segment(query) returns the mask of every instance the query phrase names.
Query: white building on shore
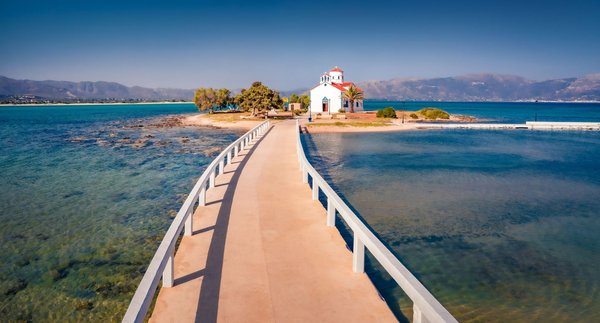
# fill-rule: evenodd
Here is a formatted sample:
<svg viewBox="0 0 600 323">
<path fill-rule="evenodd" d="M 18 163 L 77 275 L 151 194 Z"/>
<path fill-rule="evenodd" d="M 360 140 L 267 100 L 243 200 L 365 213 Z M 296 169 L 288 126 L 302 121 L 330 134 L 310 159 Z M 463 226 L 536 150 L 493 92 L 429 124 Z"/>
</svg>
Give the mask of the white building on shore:
<svg viewBox="0 0 600 323">
<path fill-rule="evenodd" d="M 310 109 L 312 113 L 321 113 L 328 114 L 337 113 L 343 108 L 346 112 L 350 111 L 349 101 L 342 97 L 342 93 L 355 83 L 344 81 L 343 70 L 337 66 L 321 75 L 320 83 L 309 91 L 311 100 Z M 354 101 L 354 111 L 363 111 L 363 100 Z"/>
</svg>

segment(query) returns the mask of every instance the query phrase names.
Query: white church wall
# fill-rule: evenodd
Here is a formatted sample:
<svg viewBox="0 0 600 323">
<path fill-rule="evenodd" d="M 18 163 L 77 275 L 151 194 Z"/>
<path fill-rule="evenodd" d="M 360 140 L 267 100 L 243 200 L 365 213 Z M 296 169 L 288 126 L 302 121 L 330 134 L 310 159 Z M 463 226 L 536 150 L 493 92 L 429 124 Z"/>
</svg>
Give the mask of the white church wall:
<svg viewBox="0 0 600 323">
<path fill-rule="evenodd" d="M 312 113 L 323 113 L 322 101 L 325 96 L 329 99 L 329 113 L 337 113 L 341 107 L 341 92 L 330 84 L 322 84 L 310 91 L 311 99 L 311 105 L 310 109 Z"/>
</svg>

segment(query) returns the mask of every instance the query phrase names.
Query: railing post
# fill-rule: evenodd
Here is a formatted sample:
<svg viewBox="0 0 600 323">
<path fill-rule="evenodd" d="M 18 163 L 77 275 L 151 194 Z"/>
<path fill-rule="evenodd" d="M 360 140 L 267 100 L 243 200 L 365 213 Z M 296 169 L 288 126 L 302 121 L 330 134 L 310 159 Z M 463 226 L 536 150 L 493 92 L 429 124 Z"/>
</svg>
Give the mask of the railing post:
<svg viewBox="0 0 600 323">
<path fill-rule="evenodd" d="M 198 199 L 199 206 L 205 206 L 206 204 L 206 184 L 205 182 L 199 194 Z"/>
<path fill-rule="evenodd" d="M 191 209 L 188 212 L 187 217 L 185 222 L 184 235 L 187 236 L 192 236 L 193 232 L 193 208 L 189 208 Z"/>
<path fill-rule="evenodd" d="M 422 312 L 414 302 L 413 305 L 413 323 L 426 323 L 427 321 L 424 317 Z"/>
<path fill-rule="evenodd" d="M 214 188 L 215 186 L 216 169 L 212 170 L 212 171 L 210 175 L 209 182 L 209 186 L 210 188 Z"/>
<path fill-rule="evenodd" d="M 173 252 L 174 251 L 170 250 L 170 254 L 163 272 L 162 279 L 162 287 L 168 288 L 173 287 L 174 281 L 174 275 Z"/>
<path fill-rule="evenodd" d="M 228 165 L 231 164 L 232 160 L 232 151 L 230 151 L 232 150 L 228 151 L 227 156 L 227 163 Z"/>
<path fill-rule="evenodd" d="M 220 160 L 219 165 L 219 174 L 223 174 L 224 172 L 224 158 Z"/>
<path fill-rule="evenodd" d="M 308 173 L 306 169 L 306 165 L 303 164 L 302 167 L 302 179 L 304 184 L 308 183 Z"/>
<path fill-rule="evenodd" d="M 328 197 L 327 202 L 327 218 L 326 222 L 327 226 L 334 227 L 335 225 L 335 215 L 336 211 L 332 198 Z"/>
<path fill-rule="evenodd" d="M 238 146 L 237 144 L 234 148 L 234 157 L 237 157 L 239 152 Z"/>
<path fill-rule="evenodd" d="M 353 271 L 357 273 L 363 273 L 364 271 L 364 258 L 365 248 L 363 243 L 358 233 L 354 231 L 353 256 Z"/>
<path fill-rule="evenodd" d="M 312 180 L 312 200 L 318 200 L 319 192 L 319 187 L 315 177 L 313 175 Z"/>
</svg>

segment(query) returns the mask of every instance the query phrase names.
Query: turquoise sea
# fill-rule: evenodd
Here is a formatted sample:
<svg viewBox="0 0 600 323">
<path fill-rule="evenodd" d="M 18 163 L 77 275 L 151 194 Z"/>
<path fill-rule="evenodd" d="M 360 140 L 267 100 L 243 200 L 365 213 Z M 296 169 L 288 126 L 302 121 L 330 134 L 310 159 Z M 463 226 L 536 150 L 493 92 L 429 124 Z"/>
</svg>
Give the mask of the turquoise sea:
<svg viewBox="0 0 600 323">
<path fill-rule="evenodd" d="M 600 316 L 600 190 L 600 132 L 437 130 L 384 133 L 313 134 L 304 138 L 315 166 L 416 276 L 460 322 L 595 322 Z M 548 116 L 563 110 L 562 120 L 599 120 L 600 105 L 535 104 L 521 110 L 521 104 L 441 103 L 424 103 L 487 118 L 497 115 L 512 121 L 529 120 L 529 115 L 538 109 L 538 116 Z M 392 279 L 371 258 L 367 271 L 399 318 L 412 318 L 412 304 Z M 350 242 L 351 234 L 344 237 Z M 391 105 L 383 102 L 377 106 Z"/>
<path fill-rule="evenodd" d="M 545 103 L 523 102 L 514 103 L 502 102 L 430 102 L 408 101 L 404 102 L 394 101 L 378 101 L 372 100 L 365 102 L 364 106 L 365 110 L 370 111 L 381 109 L 388 106 L 391 106 L 398 110 L 415 111 L 427 107 L 434 107 L 442 109 L 452 114 L 472 116 L 479 118 L 486 122 L 513 123 L 523 123 L 526 121 L 557 121 L 600 122 L 600 103 Z"/>
<path fill-rule="evenodd" d="M 529 132 L 433 131 L 388 134 L 318 135 L 308 140 L 315 161 L 329 179 L 435 295 L 462 320 L 498 321 L 547 318 L 584 321 L 598 315 L 598 250 L 599 139 L 597 132 Z M 146 267 L 171 220 L 206 165 L 224 147 L 239 136 L 238 132 L 206 128 L 185 128 L 163 119 L 197 111 L 192 104 L 166 104 L 162 105 L 110 105 L 22 107 L 0 107 L 0 321 L 72 322 L 91 321 L 120 321 Z M 458 113 L 500 120 L 531 120 L 533 115 L 571 120 L 600 120 L 600 105 L 411 102 L 411 110 L 432 105 Z M 395 286 L 373 266 L 370 271 L 382 293 L 399 313 L 410 313 L 409 305 Z M 408 107 L 409 103 L 367 101 L 367 110 L 383 106 Z"/>
<path fill-rule="evenodd" d="M 215 129 L 173 127 L 160 121 L 162 117 L 172 114 L 191 113 L 197 111 L 193 105 L 122 105 L 23 107 L 0 107 L 0 224 L 0 321 L 70 322 L 101 321 L 120 321 L 148 263 L 175 213 L 204 168 L 220 150 L 238 137 L 239 133 Z"/>
</svg>

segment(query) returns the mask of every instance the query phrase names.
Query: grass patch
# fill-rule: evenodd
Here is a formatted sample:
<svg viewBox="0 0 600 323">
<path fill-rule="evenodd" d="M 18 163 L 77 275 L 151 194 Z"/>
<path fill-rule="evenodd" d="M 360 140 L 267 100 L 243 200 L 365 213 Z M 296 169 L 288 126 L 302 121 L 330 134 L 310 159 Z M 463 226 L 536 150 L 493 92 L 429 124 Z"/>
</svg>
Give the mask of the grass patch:
<svg viewBox="0 0 600 323">
<path fill-rule="evenodd" d="M 218 113 L 206 114 L 206 117 L 212 120 L 220 122 L 229 122 L 234 123 L 239 121 L 248 120 L 262 120 L 260 119 L 251 117 L 251 113 L 249 112 L 239 112 L 235 111 L 237 112 L 224 112 Z"/>
</svg>

